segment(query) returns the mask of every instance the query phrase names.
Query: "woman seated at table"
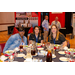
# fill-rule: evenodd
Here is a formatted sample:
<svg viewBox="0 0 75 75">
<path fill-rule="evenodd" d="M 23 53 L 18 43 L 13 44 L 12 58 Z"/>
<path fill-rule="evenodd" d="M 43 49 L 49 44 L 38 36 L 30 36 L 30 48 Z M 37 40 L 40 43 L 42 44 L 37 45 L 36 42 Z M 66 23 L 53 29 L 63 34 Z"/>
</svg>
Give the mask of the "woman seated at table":
<svg viewBox="0 0 75 75">
<path fill-rule="evenodd" d="M 8 50 L 14 50 L 14 48 L 18 47 L 23 44 L 27 45 L 27 38 L 24 36 L 25 32 L 23 27 L 20 27 L 19 29 L 19 33 L 12 35 L 8 40 L 4 48 L 3 53 Z"/>
<path fill-rule="evenodd" d="M 35 26 L 34 29 L 33 33 L 31 34 L 30 35 L 29 39 L 30 43 L 31 41 L 35 41 L 37 43 L 43 43 L 43 36 L 40 31 L 40 27 L 39 26 Z"/>
<path fill-rule="evenodd" d="M 48 41 L 53 44 L 63 44 L 63 48 L 65 46 L 67 46 L 67 42 L 64 35 L 60 32 L 59 33 L 58 29 L 56 25 L 52 25 L 51 28 L 51 32 L 49 36 Z"/>
</svg>

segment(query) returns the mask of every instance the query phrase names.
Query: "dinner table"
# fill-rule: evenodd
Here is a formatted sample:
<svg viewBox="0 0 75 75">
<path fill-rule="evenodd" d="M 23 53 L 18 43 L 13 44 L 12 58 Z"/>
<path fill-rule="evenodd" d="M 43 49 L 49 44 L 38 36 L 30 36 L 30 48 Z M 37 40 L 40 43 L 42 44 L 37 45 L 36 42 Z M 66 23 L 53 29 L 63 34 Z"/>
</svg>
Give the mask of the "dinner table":
<svg viewBox="0 0 75 75">
<path fill-rule="evenodd" d="M 13 55 L 15 55 L 15 53 L 11 54 L 14 56 L 14 57 L 13 61 L 11 62 L 26 62 L 26 59 L 29 59 L 26 57 L 28 53 L 27 50 L 26 49 L 28 48 L 32 49 L 29 47 L 27 47 L 27 48 L 22 51 L 18 50 L 17 52 L 16 50 L 16 54 L 16 55 L 21 54 L 25 55 L 25 57 L 18 57 Z M 34 56 L 31 55 L 30 59 L 32 60 L 35 59 L 38 60 L 33 62 L 46 62 L 46 58 L 47 54 L 45 55 L 39 55 L 38 53 L 38 49 L 36 47 L 36 55 L 32 55 Z M 53 58 L 52 57 L 52 62 L 65 62 L 58 59 L 61 57 L 66 57 L 65 54 L 61 54 L 57 53 L 59 52 L 59 50 L 55 50 L 55 56 L 57 57 Z M 9 59 L 9 55 L 5 54 L 2 54 L 3 57 L 3 55 L 8 58 L 3 61 L 5 62 L 10 62 Z M 43 51 L 46 51 L 47 53 L 47 47 L 45 47 L 47 46 L 43 47 Z M 30 55 L 31 53 L 32 52 L 29 53 Z M 75 59 L 75 57 L 72 58 Z M 62 51 L 64 51 L 63 49 Z M 68 62 L 67 60 L 66 62 Z"/>
</svg>

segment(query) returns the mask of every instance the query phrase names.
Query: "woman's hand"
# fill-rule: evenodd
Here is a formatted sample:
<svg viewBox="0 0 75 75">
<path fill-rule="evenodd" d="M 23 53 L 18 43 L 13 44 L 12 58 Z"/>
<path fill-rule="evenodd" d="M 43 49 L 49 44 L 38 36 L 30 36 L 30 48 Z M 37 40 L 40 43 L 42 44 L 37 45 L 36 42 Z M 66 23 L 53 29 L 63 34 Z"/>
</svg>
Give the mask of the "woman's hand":
<svg viewBox="0 0 75 75">
<path fill-rule="evenodd" d="M 41 44 L 43 44 L 43 40 L 41 40 Z"/>
<path fill-rule="evenodd" d="M 63 47 L 67 46 L 67 41 L 64 41 L 63 43 Z"/>
</svg>

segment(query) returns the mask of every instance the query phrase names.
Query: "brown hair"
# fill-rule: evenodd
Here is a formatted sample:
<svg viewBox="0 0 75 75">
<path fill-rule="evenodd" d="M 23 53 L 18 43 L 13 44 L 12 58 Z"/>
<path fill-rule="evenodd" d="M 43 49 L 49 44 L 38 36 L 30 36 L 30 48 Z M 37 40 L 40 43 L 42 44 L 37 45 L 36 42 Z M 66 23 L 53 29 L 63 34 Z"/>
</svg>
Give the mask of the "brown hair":
<svg viewBox="0 0 75 75">
<path fill-rule="evenodd" d="M 41 30 L 39 26 L 35 26 L 33 30 L 33 34 L 35 34 L 35 30 L 34 32 L 35 28 L 37 28 L 39 29 L 39 33 L 41 37 Z"/>
<path fill-rule="evenodd" d="M 58 40 L 59 36 L 60 31 L 59 33 L 57 26 L 55 24 L 51 26 L 51 30 L 52 30 L 52 27 L 55 26 L 57 30 L 56 35 L 56 40 Z M 50 33 L 49 39 L 52 40 L 53 34 L 51 31 Z"/>
</svg>

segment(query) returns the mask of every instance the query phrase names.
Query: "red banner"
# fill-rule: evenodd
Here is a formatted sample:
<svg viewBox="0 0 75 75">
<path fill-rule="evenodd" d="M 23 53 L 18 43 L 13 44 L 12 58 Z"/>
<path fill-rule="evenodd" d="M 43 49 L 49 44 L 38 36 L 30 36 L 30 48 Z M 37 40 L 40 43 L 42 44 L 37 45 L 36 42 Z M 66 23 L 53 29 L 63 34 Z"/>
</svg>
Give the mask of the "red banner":
<svg viewBox="0 0 75 75">
<path fill-rule="evenodd" d="M 54 21 L 56 16 L 57 18 L 58 16 L 58 20 L 61 24 L 62 29 L 64 26 L 65 28 L 65 12 L 64 12 L 59 13 L 61 12 L 57 13 L 53 12 L 55 13 L 50 12 L 49 15 L 50 15 L 49 18 L 50 18 L 49 21 L 51 25 L 52 21 Z"/>
</svg>

